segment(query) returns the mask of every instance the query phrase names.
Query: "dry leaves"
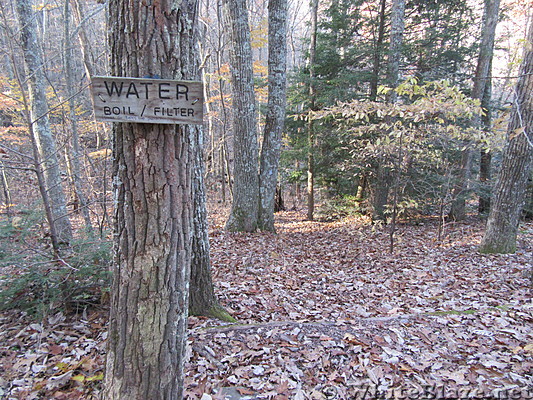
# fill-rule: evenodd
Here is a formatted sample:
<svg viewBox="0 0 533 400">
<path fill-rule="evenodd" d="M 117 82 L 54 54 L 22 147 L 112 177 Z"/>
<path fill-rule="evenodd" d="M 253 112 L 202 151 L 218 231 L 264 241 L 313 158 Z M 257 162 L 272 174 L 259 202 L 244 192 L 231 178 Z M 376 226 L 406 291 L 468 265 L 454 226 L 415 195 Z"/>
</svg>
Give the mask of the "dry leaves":
<svg viewBox="0 0 533 400">
<path fill-rule="evenodd" d="M 212 218 L 212 255 L 214 279 L 220 300 L 239 321 L 239 325 L 228 325 L 202 318 L 190 318 L 189 359 L 186 370 L 186 396 L 193 399 L 252 398 L 285 399 L 347 399 L 366 394 L 367 398 L 376 398 L 381 392 L 399 396 L 407 390 L 420 391 L 433 387 L 445 391 L 476 390 L 479 395 L 499 390 L 523 391 L 532 385 L 533 349 L 531 285 L 525 273 L 531 267 L 533 248 L 533 225 L 523 225 L 517 255 L 479 255 L 476 250 L 483 229 L 479 222 L 449 226 L 444 243 L 436 243 L 436 226 L 431 222 L 416 226 L 400 226 L 396 253 L 388 254 L 388 231 L 354 218 L 332 223 L 302 222 L 303 216 L 294 212 L 284 212 L 278 216 L 278 233 L 230 234 L 222 230 L 223 215 L 215 213 Z M 76 319 L 57 315 L 39 323 L 31 322 L 12 311 L 0 318 L 0 398 L 92 399 L 98 396 L 102 379 L 105 344 L 105 313 L 99 312 Z"/>
</svg>

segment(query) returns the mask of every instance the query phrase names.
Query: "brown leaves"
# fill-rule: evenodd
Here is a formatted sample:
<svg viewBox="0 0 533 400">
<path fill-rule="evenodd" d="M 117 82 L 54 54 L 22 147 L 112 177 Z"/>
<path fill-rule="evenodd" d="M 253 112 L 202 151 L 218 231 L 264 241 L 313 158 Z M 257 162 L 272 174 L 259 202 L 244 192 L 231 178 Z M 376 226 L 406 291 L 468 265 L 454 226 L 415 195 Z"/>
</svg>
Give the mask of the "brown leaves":
<svg viewBox="0 0 533 400">
<path fill-rule="evenodd" d="M 309 222 L 293 211 L 278 215 L 278 233 L 228 234 L 222 230 L 222 215 L 213 220 L 212 253 L 214 279 L 219 299 L 240 322 L 234 326 L 202 318 L 190 318 L 188 361 L 186 368 L 186 397 L 192 399 L 220 399 L 232 395 L 244 398 L 325 400 L 335 395 L 337 399 L 360 398 L 362 393 L 379 390 L 383 393 L 441 385 L 449 390 L 474 389 L 486 394 L 506 387 L 518 390 L 532 384 L 533 353 L 532 312 L 529 281 L 524 274 L 533 250 L 533 229 L 528 225 L 523 231 L 519 252 L 514 255 L 479 255 L 476 250 L 482 228 L 480 224 L 451 226 L 443 243 L 436 242 L 437 228 L 431 223 L 419 226 L 400 226 L 397 253 L 387 253 L 387 233 L 354 218 L 332 223 Z M 67 320 L 62 314 L 37 324 L 10 314 L 0 318 L 0 390 L 12 398 L 96 399 L 100 390 L 104 361 L 105 315 L 94 314 L 83 320 Z"/>
</svg>

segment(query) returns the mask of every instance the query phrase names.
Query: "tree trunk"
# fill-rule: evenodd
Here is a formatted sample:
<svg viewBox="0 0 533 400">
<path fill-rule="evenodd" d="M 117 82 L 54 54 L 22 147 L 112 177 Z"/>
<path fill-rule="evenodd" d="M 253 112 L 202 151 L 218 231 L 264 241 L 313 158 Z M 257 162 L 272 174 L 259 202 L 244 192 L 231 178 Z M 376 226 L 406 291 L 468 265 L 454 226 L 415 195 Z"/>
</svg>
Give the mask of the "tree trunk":
<svg viewBox="0 0 533 400">
<path fill-rule="evenodd" d="M 398 87 L 400 59 L 402 52 L 404 28 L 405 26 L 405 0 L 393 0 L 391 12 L 391 23 L 390 42 L 387 67 L 387 83 L 389 87 L 394 88 Z M 396 91 L 390 91 L 387 98 L 390 103 L 394 103 L 396 100 Z"/>
<path fill-rule="evenodd" d="M 524 210 L 524 218 L 528 220 L 532 220 L 533 218 L 533 175 L 532 173 L 528 181 L 526 192 L 526 198 Z"/>
<path fill-rule="evenodd" d="M 479 182 L 481 187 L 478 205 L 478 213 L 481 215 L 487 215 L 490 209 L 491 177 L 491 170 L 492 154 L 490 149 L 483 149 L 480 153 Z M 481 116 L 482 129 L 488 134 L 491 130 L 491 120 L 492 112 L 491 107 L 492 81 L 487 79 L 485 86 L 484 92 L 481 103 L 481 106 L 484 111 L 484 115 Z"/>
<path fill-rule="evenodd" d="M 311 221 L 314 220 L 314 210 L 315 206 L 314 185 L 315 164 L 314 160 L 315 134 L 313 111 L 316 111 L 316 89 L 314 80 L 315 78 L 315 61 L 316 53 L 317 31 L 318 27 L 317 23 L 318 9 L 318 0 L 311 0 L 311 33 L 309 51 L 309 110 L 307 131 L 308 137 L 307 172 L 307 219 Z"/>
<path fill-rule="evenodd" d="M 485 0 L 485 8 L 483 25 L 481 35 L 480 51 L 477 64 L 471 97 L 481 101 L 485 91 L 485 87 L 490 75 L 490 67 L 492 62 L 494 43 L 495 31 L 498 20 L 499 8 L 500 0 Z M 454 199 L 448 216 L 450 220 L 457 221 L 463 220 L 466 216 L 466 198 L 468 193 L 473 154 L 470 144 L 465 142 L 465 149 L 463 150 L 461 166 L 459 173 L 458 180 L 453 192 Z M 480 128 L 481 123 L 479 116 L 475 116 L 472 122 L 472 126 Z"/>
<path fill-rule="evenodd" d="M 389 195 L 392 177 L 389 168 L 384 166 L 380 163 L 377 167 L 375 181 L 371 188 L 372 219 L 375 220 L 386 221 L 385 213 Z"/>
<path fill-rule="evenodd" d="M 284 127 L 286 104 L 286 63 L 287 49 L 286 38 L 287 16 L 287 0 L 269 0 L 268 8 L 269 12 L 268 65 L 268 106 L 263 137 L 260 165 L 260 175 L 259 179 L 260 185 L 259 229 L 274 232 L 275 197 L 277 184 L 279 160 L 281 149 L 282 132 Z"/>
<path fill-rule="evenodd" d="M 195 155 L 193 171 L 194 177 L 194 209 L 192 247 L 191 272 L 189 291 L 189 315 L 198 315 L 209 316 L 230 322 L 235 322 L 236 320 L 230 316 L 226 310 L 220 305 L 216 297 L 212 280 L 209 237 L 208 232 L 206 202 L 204 186 L 204 176 L 205 168 L 203 158 L 203 133 L 201 128 L 195 128 L 194 136 L 195 140 Z"/>
<path fill-rule="evenodd" d="M 194 130 L 190 125 L 168 125 L 116 123 L 113 128 L 113 176 L 115 199 L 115 250 L 104 398 L 110 400 L 183 399 L 183 380 L 193 228 Z M 197 53 L 198 0 L 186 0 L 173 4 L 166 2 L 147 3 L 140 0 L 110 0 L 108 23 L 110 29 L 111 73 L 115 76 L 159 76 L 165 79 L 199 80 Z"/>
<path fill-rule="evenodd" d="M 4 207 L 6 211 L 8 218 L 11 218 L 12 213 L 11 209 L 12 205 L 11 193 L 7 176 L 4 166 L 3 162 L 0 161 L 0 179 L 2 187 L 3 198 L 4 202 Z"/>
<path fill-rule="evenodd" d="M 80 45 L 80 50 L 82 54 L 84 67 L 88 78 L 89 79 L 99 73 L 95 70 L 95 64 L 93 52 L 91 50 L 91 44 L 86 31 L 83 25 L 86 21 L 85 16 L 85 12 L 82 0 L 70 0 L 72 3 L 73 13 L 75 20 L 78 25 L 77 33 Z M 94 128 L 96 135 L 96 139 L 97 143 L 95 147 L 99 148 L 104 142 L 106 135 L 100 131 L 100 125 L 95 121 Z M 91 95 L 89 97 L 94 110 L 94 101 Z"/>
<path fill-rule="evenodd" d="M 83 191 L 84 183 L 82 182 L 80 160 L 81 154 L 77 122 L 77 118 L 75 110 L 76 106 L 75 97 L 75 82 L 74 71 L 72 63 L 72 51 L 70 37 L 70 16 L 69 1 L 66 0 L 64 6 L 64 64 L 67 92 L 69 99 L 69 117 L 71 128 L 71 154 L 69 154 L 67 161 L 70 165 L 71 179 L 74 188 L 75 196 L 79 204 L 85 223 L 85 229 L 88 235 L 92 237 L 93 231 L 87 200 Z"/>
<path fill-rule="evenodd" d="M 385 26 L 386 4 L 386 0 L 381 0 L 380 3 L 379 21 L 378 34 L 376 41 L 374 52 L 373 65 L 372 70 L 372 74 L 370 82 L 370 97 L 369 95 L 371 101 L 376 101 L 378 88 L 382 57 Z"/>
<path fill-rule="evenodd" d="M 394 89 L 398 86 L 399 76 L 399 68 L 402 51 L 405 20 L 404 16 L 405 12 L 405 0 L 394 0 L 392 4 L 391 15 L 391 21 L 390 44 L 388 53 L 387 72 L 387 82 L 388 86 Z M 392 181 L 391 169 L 387 167 L 388 155 L 380 155 L 376 172 L 376 178 L 373 184 L 371 201 L 373 210 L 373 219 L 377 219 L 382 221 L 386 221 L 385 213 Z M 391 90 L 387 95 L 387 102 L 392 103 L 396 102 L 397 95 L 395 91 Z M 389 117 L 385 120 L 389 126 L 392 126 L 394 121 Z M 396 174 L 401 173 L 398 167 Z M 399 175 L 396 180 L 399 181 Z"/>
<path fill-rule="evenodd" d="M 516 88 L 514 101 L 508 131 L 506 146 L 504 150 L 502 166 L 495 186 L 493 202 L 488 219 L 485 234 L 481 244 L 480 251 L 486 253 L 511 253 L 516 251 L 516 240 L 519 222 L 525 198 L 525 193 L 533 162 L 533 17 L 530 17 L 529 32 L 524 48 L 524 55 Z"/>
<path fill-rule="evenodd" d="M 229 33 L 231 45 L 230 58 L 233 109 L 234 159 L 234 174 L 233 201 L 230 215 L 226 224 L 226 229 L 230 231 L 237 231 L 254 232 L 258 227 L 259 189 L 258 162 L 257 119 L 254 88 L 250 32 L 248 20 L 248 13 L 245 0 L 223 0 L 225 14 L 227 22 L 226 26 Z"/>
<path fill-rule="evenodd" d="M 37 26 L 30 0 L 17 0 L 16 6 L 21 35 L 21 44 L 23 49 L 26 72 L 28 79 L 29 98 L 32 130 L 37 148 L 43 168 L 46 190 L 50 199 L 53 221 L 58 241 L 62 243 L 69 243 L 72 239 L 72 230 L 67 212 L 65 196 L 62 185 L 61 174 L 56 147 L 55 139 L 50 128 L 46 95 L 46 82 L 43 70 L 43 58 L 41 48 L 37 39 Z"/>
</svg>

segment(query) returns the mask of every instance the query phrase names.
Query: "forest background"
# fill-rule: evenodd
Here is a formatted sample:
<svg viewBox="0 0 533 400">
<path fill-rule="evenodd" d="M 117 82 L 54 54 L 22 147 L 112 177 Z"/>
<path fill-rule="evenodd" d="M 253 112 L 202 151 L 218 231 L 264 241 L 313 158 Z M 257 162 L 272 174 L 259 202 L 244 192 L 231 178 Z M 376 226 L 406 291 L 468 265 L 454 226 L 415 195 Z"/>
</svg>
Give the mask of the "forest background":
<svg viewBox="0 0 533 400">
<path fill-rule="evenodd" d="M 470 226 L 475 230 L 488 213 L 492 188 L 500 166 L 531 4 L 523 1 L 503 1 L 500 7 L 490 78 L 479 103 L 472 100 L 486 7 L 482 1 L 405 1 L 403 41 L 398 51 L 398 80 L 392 83 L 388 71 L 391 30 L 391 4 L 385 1 L 336 0 L 317 3 L 316 55 L 310 64 L 311 11 L 306 2 L 289 2 L 287 35 L 289 79 L 287 109 L 280 164 L 278 208 L 300 213 L 293 218 L 328 223 L 351 220 L 385 233 L 387 240 L 381 251 L 399 251 L 397 224 L 432 224 L 439 244 L 459 229 Z M 90 309 L 106 301 L 111 253 L 112 202 L 110 125 L 94 121 L 88 88 L 91 76 L 109 74 L 109 51 L 106 41 L 106 3 L 75 1 L 32 4 L 43 59 L 39 71 L 43 74 L 50 129 L 51 150 L 39 155 L 27 125 L 28 108 L 27 83 L 32 77 L 25 76 L 23 51 L 15 16 L 16 1 L 1 4 L 2 71 L 0 78 L 0 132 L 2 217 L 1 221 L 2 309 L 17 309 L 42 319 L 61 309 L 65 314 Z M 229 37 L 224 27 L 221 4 L 207 0 L 200 3 L 200 40 L 198 48 L 205 93 L 204 154 L 206 191 L 211 209 L 226 214 L 233 195 L 236 154 L 231 123 L 233 104 L 230 83 Z M 266 1 L 248 2 L 251 32 L 255 95 L 259 111 L 258 124 L 264 126 L 267 100 L 268 19 Z M 57 174 L 60 184 L 45 190 L 62 191 L 66 202 L 52 200 L 52 211 L 42 201 L 43 178 L 38 172 Z M 533 187 L 530 179 L 522 216 L 533 217 Z M 54 233 L 46 221 L 48 212 L 67 222 Z M 57 257 L 52 239 L 70 243 L 69 251 Z M 402 104 L 390 101 L 392 85 Z M 530 236 L 530 224 L 523 224 L 519 233 Z M 471 119 L 480 114 L 480 125 L 472 128 Z M 313 133 L 310 137 L 307 125 L 313 120 Z"/>
</svg>

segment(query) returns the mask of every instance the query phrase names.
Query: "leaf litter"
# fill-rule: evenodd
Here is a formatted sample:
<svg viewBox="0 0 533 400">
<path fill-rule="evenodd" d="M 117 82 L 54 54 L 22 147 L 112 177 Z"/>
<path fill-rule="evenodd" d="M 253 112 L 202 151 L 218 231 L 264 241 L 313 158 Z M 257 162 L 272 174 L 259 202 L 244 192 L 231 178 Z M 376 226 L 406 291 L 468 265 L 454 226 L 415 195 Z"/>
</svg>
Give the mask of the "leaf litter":
<svg viewBox="0 0 533 400">
<path fill-rule="evenodd" d="M 533 261 L 533 224 L 523 224 L 517 253 L 510 255 L 483 255 L 476 252 L 484 229 L 479 221 L 449 225 L 443 241 L 438 243 L 436 222 L 401 225 L 397 233 L 395 253 L 388 253 L 388 227 L 373 226 L 363 219 L 353 217 L 334 222 L 303 221 L 303 214 L 293 211 L 278 213 L 276 233 L 230 234 L 223 229 L 224 211 L 214 210 L 211 214 L 211 246 L 213 278 L 219 300 L 239 322 L 232 325 L 201 317 L 190 317 L 186 372 L 186 399 L 252 398 L 257 399 L 310 399 L 401 398 L 407 393 L 445 398 L 451 393 L 489 398 L 507 393 L 519 398 L 533 398 L 533 310 L 530 274 Z M 94 309 L 76 317 L 53 313 L 37 323 L 14 310 L 0 314 L 0 399 L 97 399 L 100 395 L 104 370 L 107 311 Z"/>
</svg>

